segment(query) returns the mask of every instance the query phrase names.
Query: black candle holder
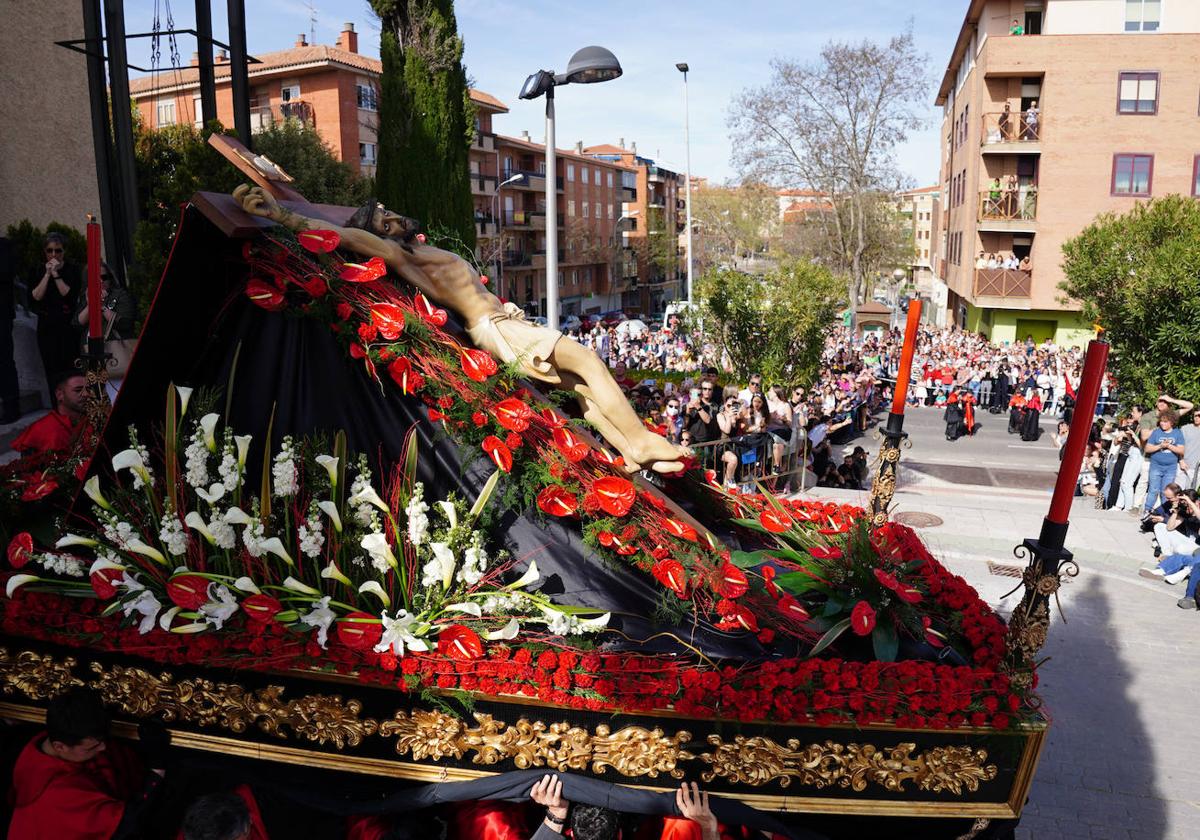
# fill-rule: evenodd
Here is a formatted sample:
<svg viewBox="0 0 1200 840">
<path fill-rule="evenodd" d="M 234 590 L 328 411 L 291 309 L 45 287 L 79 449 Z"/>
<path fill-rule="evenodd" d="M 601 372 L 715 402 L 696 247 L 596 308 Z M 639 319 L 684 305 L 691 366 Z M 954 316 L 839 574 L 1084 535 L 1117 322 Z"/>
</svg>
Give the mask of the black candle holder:
<svg viewBox="0 0 1200 840">
<path fill-rule="evenodd" d="M 888 522 L 888 511 L 896 490 L 901 447 L 910 445 L 907 434 L 903 431 L 904 413 L 889 412 L 886 427 L 876 432 L 881 441 L 876 472 L 870 494 L 870 514 L 872 527 L 878 527 Z"/>
<path fill-rule="evenodd" d="M 1055 522 L 1047 518 L 1043 522 L 1041 532 L 1037 539 L 1028 538 L 1013 550 L 1017 558 L 1029 558 L 1019 586 L 1025 589 L 1022 599 L 1011 615 L 1006 640 L 1007 654 L 1006 663 L 1015 684 L 1027 687 L 1031 681 L 1036 657 L 1046 642 L 1050 620 L 1049 600 L 1052 595 L 1058 604 L 1058 592 L 1065 577 L 1074 577 L 1080 572 L 1071 552 L 1064 547 L 1068 524 Z M 1059 602 L 1059 613 L 1066 622 Z"/>
<path fill-rule="evenodd" d="M 85 417 L 90 428 L 97 434 L 103 429 L 111 408 L 107 392 L 108 368 L 113 358 L 111 354 L 106 352 L 104 339 L 88 337 L 87 350 L 81 357 L 78 363 L 87 384 L 87 395 L 85 399 Z"/>
</svg>

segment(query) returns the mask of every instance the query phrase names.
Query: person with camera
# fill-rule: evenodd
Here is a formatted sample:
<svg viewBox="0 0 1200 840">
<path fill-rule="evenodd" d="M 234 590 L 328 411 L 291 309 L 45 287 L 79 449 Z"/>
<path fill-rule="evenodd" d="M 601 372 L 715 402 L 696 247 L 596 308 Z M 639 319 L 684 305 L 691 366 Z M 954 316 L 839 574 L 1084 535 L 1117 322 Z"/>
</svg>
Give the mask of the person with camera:
<svg viewBox="0 0 1200 840">
<path fill-rule="evenodd" d="M 1200 557 L 1200 506 L 1197 502 L 1195 491 L 1178 489 L 1178 485 L 1171 484 L 1166 489 L 1170 491 L 1171 501 L 1163 506 L 1169 508 L 1167 522 L 1154 524 L 1154 531 L 1162 556 L 1156 566 L 1139 570 L 1140 576 L 1175 584 L 1189 577 Z M 1192 599 L 1194 595 L 1194 586 L 1191 591 L 1187 598 Z"/>
<path fill-rule="evenodd" d="M 731 440 L 741 436 L 745 430 L 742 405 L 735 389 L 730 388 L 718 413 L 716 419 L 721 437 Z M 741 460 L 735 446 L 726 446 L 720 454 L 724 472 L 724 483 L 727 488 L 736 488 L 736 473 Z"/>
</svg>

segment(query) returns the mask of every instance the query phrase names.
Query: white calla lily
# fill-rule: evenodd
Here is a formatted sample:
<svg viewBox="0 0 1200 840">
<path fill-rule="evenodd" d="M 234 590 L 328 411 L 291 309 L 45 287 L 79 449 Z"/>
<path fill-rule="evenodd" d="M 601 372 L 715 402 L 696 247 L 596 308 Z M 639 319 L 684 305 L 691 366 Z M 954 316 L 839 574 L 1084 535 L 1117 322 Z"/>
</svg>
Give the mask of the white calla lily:
<svg viewBox="0 0 1200 840">
<path fill-rule="evenodd" d="M 247 459 L 249 447 L 253 437 L 249 435 L 236 436 L 235 434 L 234 439 L 237 451 L 237 461 L 239 468 L 244 468 Z"/>
<path fill-rule="evenodd" d="M 457 526 L 457 510 L 452 502 L 441 500 L 436 503 L 442 508 L 443 512 L 447 519 L 451 530 Z"/>
<path fill-rule="evenodd" d="M 37 581 L 41 578 L 37 576 L 28 574 L 18 574 L 9 578 L 6 587 L 6 597 L 12 598 L 17 589 L 29 583 Z"/>
<path fill-rule="evenodd" d="M 238 590 L 252 594 L 261 594 L 261 591 L 254 581 L 248 577 L 244 576 L 238 578 L 233 585 Z"/>
<path fill-rule="evenodd" d="M 181 403 L 179 418 L 182 419 L 186 414 L 189 403 L 194 390 L 193 388 L 184 386 L 174 386 L 179 395 Z"/>
<path fill-rule="evenodd" d="M 138 539 L 133 539 L 126 542 L 125 547 L 128 551 L 144 556 L 148 557 L 163 565 L 167 564 L 166 558 L 160 551 Z"/>
<path fill-rule="evenodd" d="M 486 639 L 490 641 L 506 641 L 514 639 L 519 633 L 520 626 L 519 622 L 516 618 L 512 618 L 505 626 L 498 630 L 490 632 L 486 634 Z"/>
<path fill-rule="evenodd" d="M 334 562 L 332 561 L 320 571 L 321 578 L 336 580 L 344 585 L 348 586 L 352 586 L 352 581 L 339 570 Z"/>
<path fill-rule="evenodd" d="M 203 434 L 204 443 L 209 452 L 216 453 L 215 427 L 219 420 L 219 415 L 215 413 L 209 413 L 200 419 L 199 424 Z"/>
<path fill-rule="evenodd" d="M 359 544 L 374 559 L 378 559 L 384 562 L 394 570 L 398 570 L 398 564 L 396 558 L 387 542 L 386 536 L 378 531 L 363 536 Z"/>
<path fill-rule="evenodd" d="M 362 594 L 370 593 L 376 596 L 381 602 L 385 609 L 391 606 L 391 599 L 378 581 L 368 581 L 359 586 L 358 592 Z"/>
<path fill-rule="evenodd" d="M 73 534 L 67 534 L 58 539 L 55 544 L 55 548 L 62 548 L 70 546 L 88 546 L 90 547 L 99 545 L 99 541 L 89 538 Z"/>
<path fill-rule="evenodd" d="M 171 623 L 175 617 L 182 609 L 180 606 L 174 606 L 164 612 L 159 618 L 159 627 L 164 631 L 171 631 Z"/>
<path fill-rule="evenodd" d="M 190 511 L 184 518 L 185 525 L 203 535 L 207 542 L 211 544 L 215 544 L 215 540 L 204 519 L 197 511 Z"/>
<path fill-rule="evenodd" d="M 223 497 L 225 493 L 225 488 L 222 482 L 213 482 L 207 491 L 202 487 L 196 488 L 196 494 L 210 505 L 213 505 Z"/>
<path fill-rule="evenodd" d="M 253 521 L 250 516 L 238 507 L 235 506 L 228 509 L 222 518 L 227 523 L 231 525 L 250 525 Z"/>
<path fill-rule="evenodd" d="M 452 581 L 456 562 L 455 556 L 447 543 L 435 542 L 429 544 L 440 571 L 441 580 L 443 591 L 448 590 Z"/>
<path fill-rule="evenodd" d="M 508 590 L 524 588 L 540 580 L 540 576 L 535 559 L 530 563 L 525 573 L 516 581 L 505 586 L 504 589 Z"/>
<path fill-rule="evenodd" d="M 94 475 L 85 482 L 83 489 L 85 494 L 98 506 L 107 511 L 113 510 L 110 502 L 104 497 L 100 490 L 99 476 Z"/>
<path fill-rule="evenodd" d="M 260 550 L 273 554 L 278 557 L 290 566 L 295 566 L 294 561 L 283 545 L 281 541 L 278 537 L 273 537 L 259 543 Z"/>
<path fill-rule="evenodd" d="M 144 484 L 150 484 L 150 474 L 140 452 L 133 448 L 129 448 L 118 453 L 112 460 L 112 467 L 115 473 L 123 469 L 128 469 L 139 477 Z"/>
<path fill-rule="evenodd" d="M 480 605 L 474 602 L 463 602 L 447 605 L 446 610 L 465 614 L 469 614 L 477 618 L 482 618 L 482 611 Z"/>
<path fill-rule="evenodd" d="M 124 571 L 127 567 L 119 563 L 105 559 L 96 559 L 89 568 L 89 576 L 105 570 L 119 570 Z"/>
<path fill-rule="evenodd" d="M 325 469 L 329 477 L 331 485 L 336 488 L 337 482 L 339 459 L 333 456 L 323 454 L 316 457 L 314 460 Z"/>
<path fill-rule="evenodd" d="M 371 504 L 386 513 L 390 514 L 390 510 L 386 503 L 382 500 L 372 486 L 368 484 L 362 490 L 350 497 L 348 501 L 350 505 L 356 506 L 362 504 Z"/>
<path fill-rule="evenodd" d="M 318 508 L 328 516 L 336 532 L 341 533 L 343 529 L 342 521 L 336 505 L 331 501 L 324 500 L 317 503 Z"/>
<path fill-rule="evenodd" d="M 578 621 L 578 626 L 586 632 L 593 632 L 606 627 L 611 619 L 611 613 L 606 613 L 591 619 L 582 619 Z"/>
<path fill-rule="evenodd" d="M 318 596 L 321 594 L 318 590 L 301 582 L 290 576 L 283 581 L 282 586 L 287 589 L 303 594 Z"/>
</svg>

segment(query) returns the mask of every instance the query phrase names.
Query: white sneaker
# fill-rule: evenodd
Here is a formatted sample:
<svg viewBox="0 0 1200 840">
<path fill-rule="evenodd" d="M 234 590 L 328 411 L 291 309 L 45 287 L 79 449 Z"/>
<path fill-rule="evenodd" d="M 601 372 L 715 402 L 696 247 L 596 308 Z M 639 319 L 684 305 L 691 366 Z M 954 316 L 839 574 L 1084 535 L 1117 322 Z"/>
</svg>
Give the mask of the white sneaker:
<svg viewBox="0 0 1200 840">
<path fill-rule="evenodd" d="M 1177 584 L 1188 578 L 1192 568 L 1188 567 L 1180 570 L 1172 574 L 1164 575 L 1165 582 L 1172 585 Z"/>
<path fill-rule="evenodd" d="M 1165 573 L 1160 567 L 1154 567 L 1152 568 L 1143 568 L 1139 569 L 1139 576 L 1144 578 L 1161 579 L 1165 577 Z"/>
</svg>

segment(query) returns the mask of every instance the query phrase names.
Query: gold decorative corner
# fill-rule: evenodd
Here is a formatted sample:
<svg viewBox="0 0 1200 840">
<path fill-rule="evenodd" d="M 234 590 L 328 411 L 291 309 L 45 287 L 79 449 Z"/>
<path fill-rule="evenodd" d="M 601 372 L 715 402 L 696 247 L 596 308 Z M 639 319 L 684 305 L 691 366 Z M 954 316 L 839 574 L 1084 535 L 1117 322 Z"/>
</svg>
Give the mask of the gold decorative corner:
<svg viewBox="0 0 1200 840">
<path fill-rule="evenodd" d="M 73 670 L 78 663 L 72 656 L 57 662 L 53 656 L 29 651 L 21 651 L 14 656 L 5 648 L 0 648 L 0 689 L 6 695 L 18 693 L 34 700 L 47 699 L 70 687 L 83 685 L 83 681 L 74 676 Z"/>
</svg>

